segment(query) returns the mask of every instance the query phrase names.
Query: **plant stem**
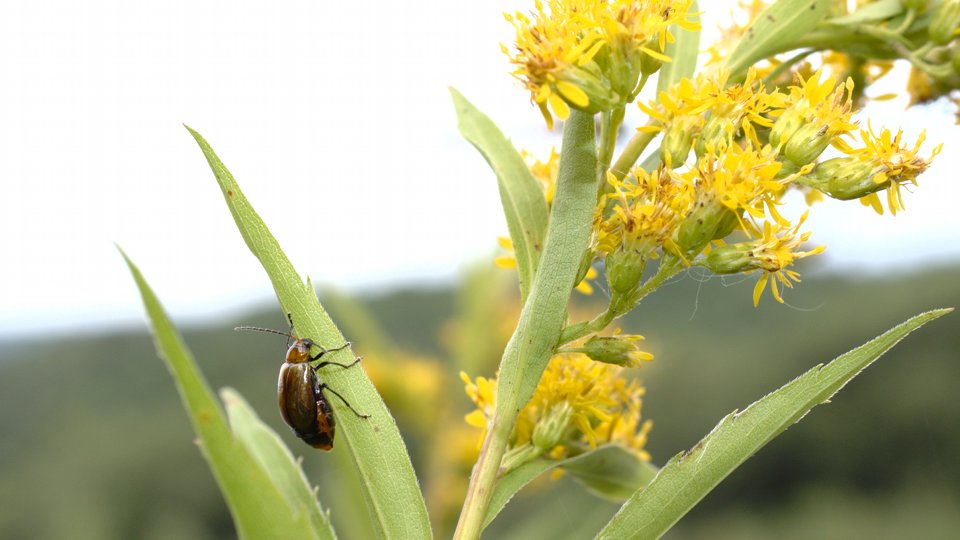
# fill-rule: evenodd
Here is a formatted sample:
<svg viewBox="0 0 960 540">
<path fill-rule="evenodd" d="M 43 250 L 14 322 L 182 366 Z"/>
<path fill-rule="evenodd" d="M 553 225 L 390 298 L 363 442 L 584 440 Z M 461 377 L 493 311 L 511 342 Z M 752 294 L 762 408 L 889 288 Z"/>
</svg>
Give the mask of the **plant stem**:
<svg viewBox="0 0 960 540">
<path fill-rule="evenodd" d="M 613 174 L 619 179 L 623 179 L 636 162 L 640 155 L 659 132 L 639 131 L 630 139 L 615 163 L 610 169 Z"/>
<path fill-rule="evenodd" d="M 668 279 L 680 272 L 685 266 L 677 257 L 670 255 L 665 255 L 663 261 L 659 267 L 657 273 L 643 284 L 632 297 L 633 301 L 629 307 L 617 309 L 612 305 L 604 312 L 588 322 L 575 324 L 564 329 L 558 343 L 558 347 L 591 334 L 601 331 L 617 318 L 629 312 L 646 296 L 658 288 Z"/>
<path fill-rule="evenodd" d="M 479 537 L 495 482 L 519 412 L 532 395 L 559 339 L 573 285 L 590 236 L 597 189 L 596 135 L 593 115 L 574 110 L 565 124 L 556 191 L 541 259 L 516 329 L 504 351 L 498 378 L 495 411 L 473 472 L 454 538 L 460 540 L 472 540 Z"/>
</svg>

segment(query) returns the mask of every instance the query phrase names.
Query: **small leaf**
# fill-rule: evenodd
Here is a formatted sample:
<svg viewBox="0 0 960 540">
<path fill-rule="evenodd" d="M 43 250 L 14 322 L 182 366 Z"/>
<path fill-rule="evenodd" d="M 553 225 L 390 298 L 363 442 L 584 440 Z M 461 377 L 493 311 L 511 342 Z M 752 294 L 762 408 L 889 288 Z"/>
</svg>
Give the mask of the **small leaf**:
<svg viewBox="0 0 960 540">
<path fill-rule="evenodd" d="M 798 40 L 814 28 L 827 15 L 831 0 L 780 0 L 762 11 L 754 22 L 748 29 L 727 61 L 727 67 L 731 73 L 731 79 L 735 80 L 741 78 L 749 66 L 760 60 L 791 49 Z"/>
<path fill-rule="evenodd" d="M 140 291 L 150 322 L 159 356 L 164 360 L 173 378 L 200 442 L 200 447 L 211 468 L 229 508 L 240 538 L 256 539 L 265 538 L 302 538 L 331 539 L 335 537 L 329 522 L 305 481 L 297 483 L 289 480 L 289 476 L 303 472 L 292 472 L 286 465 L 279 471 L 265 468 L 262 460 L 253 456 L 249 446 L 233 436 L 224 415 L 186 346 L 139 270 L 121 250 L 123 256 Z"/>
<path fill-rule="evenodd" d="M 221 400 L 225 407 L 231 428 L 236 438 L 260 464 L 265 471 L 269 471 L 271 480 L 276 484 L 290 507 L 294 509 L 295 514 L 306 514 L 314 530 L 331 529 L 327 513 L 323 512 L 312 489 L 302 469 L 278 435 L 260 419 L 239 393 L 230 388 L 225 388 L 220 391 Z"/>
<path fill-rule="evenodd" d="M 516 468 L 498 479 L 489 502 L 483 524 L 483 529 L 488 526 L 517 492 L 541 474 L 550 470 L 557 466 L 561 462 L 544 458 L 536 458 Z"/>
<path fill-rule="evenodd" d="M 696 68 L 699 51 L 700 37 L 700 30 L 692 31 L 680 28 L 675 26 L 670 29 L 675 38 L 674 43 L 667 43 L 665 53 L 673 61 L 663 63 L 659 71 L 657 85 L 657 96 L 661 92 L 667 90 L 684 78 L 693 78 Z M 690 5 L 689 12 L 694 14 L 699 10 L 696 0 Z"/>
<path fill-rule="evenodd" d="M 518 467 L 498 479 L 489 504 L 483 526 L 487 527 L 513 497 L 517 493 L 530 482 L 542 474 L 556 468 L 562 468 L 593 493 L 601 497 L 622 502 L 638 489 L 646 485 L 655 476 L 657 469 L 650 464 L 642 461 L 633 453 L 617 445 L 605 445 L 566 460 L 554 460 L 543 458 L 537 458 Z"/>
<path fill-rule="evenodd" d="M 647 485 L 657 473 L 658 469 L 648 462 L 643 461 L 634 453 L 620 445 L 606 445 L 566 460 L 562 464 L 562 468 L 586 487 L 590 491 L 599 497 L 618 502 L 624 501 L 639 489 Z"/>
<path fill-rule="evenodd" d="M 779 389 L 756 402 L 742 412 L 729 414 L 695 447 L 672 458 L 647 487 L 634 493 L 596 538 L 604 539 L 648 539 L 660 537 L 731 472 L 771 440 L 802 418 L 815 406 L 826 402 L 850 380 L 911 332 L 930 321 L 948 313 L 953 309 L 940 309 L 918 315 L 858 348 L 837 358 L 825 366 L 819 365 Z"/>
<path fill-rule="evenodd" d="M 491 120 L 476 108 L 456 90 L 450 88 L 458 119 L 458 126 L 462 135 L 479 150 L 497 176 L 502 205 L 516 256 L 522 302 L 526 299 L 542 252 L 547 229 L 548 211 L 543 192 L 526 163 L 511 143 Z"/>
<path fill-rule="evenodd" d="M 360 480 L 373 527 L 379 537 L 405 539 L 431 538 L 431 531 L 423 498 L 409 457 L 394 420 L 374 387 L 362 369 L 346 369 L 324 368 L 321 373 L 324 381 L 329 383 L 352 404 L 355 409 L 371 416 L 367 419 L 358 418 L 338 399 L 329 400 L 336 419 L 338 448 L 345 447 L 349 453 Z M 187 127 L 203 152 L 215 176 L 237 226 L 252 253 L 259 259 L 271 281 L 284 312 L 292 315 L 297 335 L 309 337 L 318 343 L 333 347 L 346 341 L 319 302 L 311 284 L 304 282 L 295 270 L 276 240 L 240 189 L 234 178 L 200 134 Z M 348 349 L 332 354 L 331 360 L 345 363 L 352 359 L 352 350 Z"/>
</svg>

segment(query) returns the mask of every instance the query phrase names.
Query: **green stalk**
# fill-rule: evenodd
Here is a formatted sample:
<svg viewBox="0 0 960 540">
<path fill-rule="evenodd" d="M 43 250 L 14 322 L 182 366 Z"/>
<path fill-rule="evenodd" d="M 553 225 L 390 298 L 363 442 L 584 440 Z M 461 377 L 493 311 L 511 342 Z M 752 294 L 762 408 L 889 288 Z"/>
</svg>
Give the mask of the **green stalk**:
<svg viewBox="0 0 960 540">
<path fill-rule="evenodd" d="M 626 146 L 617 160 L 611 168 L 611 172 L 619 179 L 623 179 L 636 162 L 641 154 L 653 139 L 657 136 L 659 132 L 652 132 L 638 131 L 628 142 Z"/>
<path fill-rule="evenodd" d="M 657 273 L 643 284 L 632 297 L 636 301 L 628 308 L 615 309 L 611 304 L 606 311 L 591 320 L 572 325 L 564 329 L 558 342 L 558 347 L 599 331 L 605 328 L 614 320 L 630 311 L 646 296 L 661 286 L 665 282 L 685 268 L 684 264 L 677 258 L 667 255 L 658 269 Z"/>
<path fill-rule="evenodd" d="M 517 328 L 504 352 L 499 371 L 495 411 L 474 469 L 454 539 L 477 539 L 482 531 L 485 516 L 497 477 L 517 416 L 532 395 L 559 339 L 569 299 L 584 251 L 587 247 L 591 230 L 597 187 L 596 138 L 593 115 L 574 110 L 565 124 L 556 193 L 552 208 L 543 251 L 529 294 L 521 312 Z"/>
</svg>

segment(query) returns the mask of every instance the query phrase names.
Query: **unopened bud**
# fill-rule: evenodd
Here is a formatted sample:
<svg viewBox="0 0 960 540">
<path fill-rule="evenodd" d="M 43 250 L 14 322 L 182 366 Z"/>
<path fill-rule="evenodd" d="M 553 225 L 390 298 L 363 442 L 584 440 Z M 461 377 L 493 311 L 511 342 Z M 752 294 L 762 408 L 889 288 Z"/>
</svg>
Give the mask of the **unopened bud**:
<svg viewBox="0 0 960 540">
<path fill-rule="evenodd" d="M 783 112 L 778 119 L 774 122 L 769 135 L 770 144 L 775 147 L 785 145 L 795 132 L 806 124 L 807 120 L 802 113 L 797 107 L 792 107 Z"/>
<path fill-rule="evenodd" d="M 686 160 L 691 150 L 693 138 L 697 135 L 699 124 L 703 118 L 697 116 L 681 116 L 673 119 L 666 131 L 661 142 L 660 151 L 661 159 L 670 169 L 680 167 Z"/>
<path fill-rule="evenodd" d="M 736 131 L 736 127 L 732 121 L 728 117 L 715 114 L 708 119 L 702 130 L 695 144 L 695 152 L 697 157 L 701 158 L 711 149 L 718 149 L 728 147 Z"/>
<path fill-rule="evenodd" d="M 646 262 L 645 258 L 635 251 L 630 249 L 619 248 L 609 254 L 606 258 L 606 275 L 612 294 L 616 296 L 629 296 L 638 288 Z"/>
<path fill-rule="evenodd" d="M 711 204 L 701 205 L 693 210 L 680 225 L 678 233 L 678 245 L 686 252 L 698 252 L 706 246 L 711 240 L 723 238 L 735 229 L 738 222 L 736 214 L 728 208 L 715 202 Z"/>
<path fill-rule="evenodd" d="M 928 32 L 931 42 L 937 45 L 943 45 L 948 43 L 954 39 L 957 35 L 957 31 L 960 26 L 960 0 L 942 0 L 938 8 L 932 15 L 928 29 Z"/>
<path fill-rule="evenodd" d="M 832 138 L 826 125 L 815 123 L 808 123 L 797 129 L 785 143 L 783 154 L 787 159 L 800 166 L 814 162 L 831 142 Z"/>
<path fill-rule="evenodd" d="M 759 268 L 759 264 L 753 253 L 752 245 L 742 244 L 729 244 L 724 246 L 718 247 L 712 250 L 705 260 L 706 265 L 714 274 L 735 274 Z"/>
<path fill-rule="evenodd" d="M 548 452 L 564 440 L 569 429 L 572 412 L 572 408 L 569 403 L 565 401 L 561 401 L 553 406 L 535 425 L 532 434 L 532 441 L 535 447 L 542 452 Z"/>
<path fill-rule="evenodd" d="M 645 51 L 641 50 L 641 55 L 640 68 L 643 75 L 648 76 L 657 72 L 661 67 L 663 63 L 662 59 L 652 55 Z M 665 53 L 660 49 L 659 39 L 655 36 L 647 41 L 644 45 L 644 48 L 659 52 L 662 56 Z"/>
<path fill-rule="evenodd" d="M 796 180 L 799 184 L 810 186 L 835 199 L 842 200 L 858 199 L 886 188 L 888 183 L 877 183 L 873 180 L 877 172 L 874 166 L 869 163 L 853 158 L 834 158 L 821 163 L 809 174 L 801 177 Z"/>
<path fill-rule="evenodd" d="M 635 335 L 617 335 L 610 337 L 592 336 L 579 351 L 582 352 L 595 361 L 626 367 L 640 367 L 642 361 L 649 361 L 653 359 L 653 354 L 638 349 L 637 342 L 643 340 L 643 336 Z"/>
</svg>

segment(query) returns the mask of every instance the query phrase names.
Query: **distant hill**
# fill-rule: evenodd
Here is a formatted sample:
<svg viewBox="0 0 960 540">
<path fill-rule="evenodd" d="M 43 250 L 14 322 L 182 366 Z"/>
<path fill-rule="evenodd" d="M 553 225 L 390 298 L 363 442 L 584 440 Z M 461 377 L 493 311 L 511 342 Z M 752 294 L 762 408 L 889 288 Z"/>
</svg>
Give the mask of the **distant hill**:
<svg viewBox="0 0 960 540">
<path fill-rule="evenodd" d="M 192 441 L 193 436 L 173 385 L 144 328 L 144 332 L 108 333 L 40 343 L 7 342 L 0 347 L 0 537 L 21 539 L 233 538 L 231 521 L 210 474 Z M 762 451 L 710 495 L 668 538 L 749 538 L 807 523 L 848 538 L 848 531 L 879 531 L 877 538 L 893 538 L 960 528 L 955 510 L 960 506 L 960 399 L 960 315 L 954 313 L 918 331 L 842 391 L 834 403 L 821 408 Z M 727 412 L 745 406 L 814 365 L 832 359 L 918 312 L 938 307 L 960 306 L 960 267 L 948 267 L 886 278 L 811 276 L 787 295 L 788 307 L 765 299 L 759 310 L 750 301 L 751 284 L 699 279 L 692 273 L 659 290 L 621 324 L 626 331 L 644 334 L 657 359 L 639 372 L 648 389 L 643 412 L 656 423 L 648 446 L 657 463 L 692 445 Z M 275 384 L 283 343 L 233 333 L 235 324 L 284 325 L 274 307 L 207 323 L 205 329 L 183 329 L 188 343 L 213 387 L 236 387 L 291 445 L 297 444 L 276 415 Z M 359 300 L 402 348 L 444 358 L 438 337 L 458 308 L 454 290 L 404 290 Z M 306 453 L 307 475 L 322 483 L 332 464 L 326 454 Z M 562 481 L 552 499 L 582 506 L 594 500 Z M 506 512 L 491 531 L 491 538 L 520 537 L 511 527 L 516 513 Z M 597 501 L 596 511 L 584 509 L 584 520 L 604 520 L 616 507 Z M 326 304 L 336 320 L 338 301 Z M 832 537 L 827 535 L 789 536 L 785 538 Z M 467 409 L 466 398 L 452 406 Z"/>
</svg>

